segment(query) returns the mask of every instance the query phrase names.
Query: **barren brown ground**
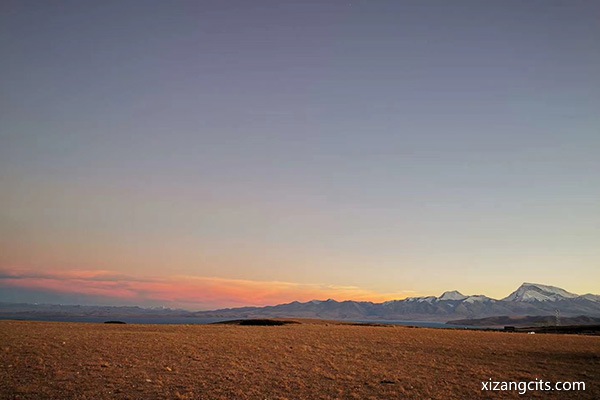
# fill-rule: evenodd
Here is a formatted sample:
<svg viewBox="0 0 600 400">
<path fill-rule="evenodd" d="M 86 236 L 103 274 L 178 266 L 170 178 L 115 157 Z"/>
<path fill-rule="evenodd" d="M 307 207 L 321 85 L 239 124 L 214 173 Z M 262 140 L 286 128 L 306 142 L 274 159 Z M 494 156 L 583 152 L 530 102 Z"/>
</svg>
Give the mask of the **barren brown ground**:
<svg viewBox="0 0 600 400">
<path fill-rule="evenodd" d="M 0 397 L 4 399 L 150 399 L 161 398 L 184 399 L 382 399 L 559 398 L 600 399 L 600 338 L 569 335 L 533 335 L 508 333 L 306 323 L 282 326 L 182 325 L 118 325 L 0 321 Z M 586 383 L 586 392 L 528 392 L 524 397 L 515 392 L 481 392 L 481 381 L 489 380 L 532 381 L 536 378 L 551 381 L 582 381 Z"/>
</svg>

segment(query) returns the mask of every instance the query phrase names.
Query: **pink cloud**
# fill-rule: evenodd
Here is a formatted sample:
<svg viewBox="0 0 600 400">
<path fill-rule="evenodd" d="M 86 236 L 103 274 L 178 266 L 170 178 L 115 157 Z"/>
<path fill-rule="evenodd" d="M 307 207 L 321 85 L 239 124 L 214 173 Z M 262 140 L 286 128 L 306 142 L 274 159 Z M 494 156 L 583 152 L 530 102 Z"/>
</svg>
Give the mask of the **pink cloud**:
<svg viewBox="0 0 600 400">
<path fill-rule="evenodd" d="M 150 302 L 194 309 L 232 307 L 252 305 L 270 305 L 293 301 L 306 301 L 314 299 L 321 299 L 381 301 L 406 297 L 407 293 L 380 293 L 359 288 L 271 281 L 259 281 L 228 279 L 213 277 L 180 276 L 164 277 L 139 277 L 123 275 L 110 271 L 96 271 L 76 270 L 47 272 L 22 269 L 0 268 L 0 286 L 37 290 L 58 293 L 97 296 L 120 300 L 129 304 L 146 304 Z"/>
</svg>

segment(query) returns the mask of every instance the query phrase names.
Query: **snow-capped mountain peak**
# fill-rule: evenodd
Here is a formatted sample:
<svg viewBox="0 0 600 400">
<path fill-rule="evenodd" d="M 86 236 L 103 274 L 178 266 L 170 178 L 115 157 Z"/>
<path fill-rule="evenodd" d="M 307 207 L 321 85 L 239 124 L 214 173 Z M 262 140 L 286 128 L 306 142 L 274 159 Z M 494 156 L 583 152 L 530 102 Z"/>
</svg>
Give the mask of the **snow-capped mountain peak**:
<svg viewBox="0 0 600 400">
<path fill-rule="evenodd" d="M 483 295 L 471 295 L 473 296 L 469 296 L 463 301 L 466 303 L 486 302 L 495 302 L 495 300 Z"/>
<path fill-rule="evenodd" d="M 586 295 L 579 296 L 582 298 L 591 301 L 600 303 L 600 295 L 588 294 L 584 294 Z"/>
<path fill-rule="evenodd" d="M 423 303 L 421 302 L 431 303 L 437 300 L 438 299 L 434 296 L 427 296 L 423 297 L 409 297 L 404 300 L 405 301 L 410 302 L 414 302 Z"/>
<path fill-rule="evenodd" d="M 565 290 L 557 287 L 532 283 L 523 283 L 518 289 L 502 300 L 509 301 L 529 302 L 538 301 L 556 301 L 578 297 L 578 295 L 568 292 Z"/>
<path fill-rule="evenodd" d="M 453 291 L 447 291 L 442 294 L 438 299 L 439 300 L 463 300 L 467 298 L 469 296 L 466 296 L 455 290 Z"/>
</svg>

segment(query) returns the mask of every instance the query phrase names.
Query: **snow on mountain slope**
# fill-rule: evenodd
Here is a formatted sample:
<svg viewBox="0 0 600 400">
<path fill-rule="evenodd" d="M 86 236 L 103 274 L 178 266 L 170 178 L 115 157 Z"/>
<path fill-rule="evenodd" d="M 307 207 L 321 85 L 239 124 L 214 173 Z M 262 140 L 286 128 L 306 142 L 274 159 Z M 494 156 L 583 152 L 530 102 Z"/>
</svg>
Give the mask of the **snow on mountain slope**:
<svg viewBox="0 0 600 400">
<path fill-rule="evenodd" d="M 600 303 L 600 295 L 588 294 L 587 294 L 580 296 L 580 297 L 590 301 L 596 302 Z"/>
<path fill-rule="evenodd" d="M 471 295 L 473 296 L 469 296 L 463 300 L 465 301 L 463 302 L 470 303 L 480 302 L 491 301 L 496 301 L 484 295 Z"/>
<path fill-rule="evenodd" d="M 425 297 L 409 297 L 405 299 L 405 301 L 410 302 L 420 302 L 418 303 L 424 302 L 431 303 L 438 300 L 437 299 L 435 296 L 427 296 Z"/>
<path fill-rule="evenodd" d="M 463 300 L 467 298 L 468 297 L 455 290 L 453 291 L 447 291 L 442 294 L 438 299 L 439 300 Z"/>
<path fill-rule="evenodd" d="M 554 301 L 579 297 L 578 295 L 568 292 L 563 289 L 557 287 L 532 283 L 523 283 L 517 290 L 502 300 L 507 301 L 525 302 L 544 301 Z"/>
</svg>

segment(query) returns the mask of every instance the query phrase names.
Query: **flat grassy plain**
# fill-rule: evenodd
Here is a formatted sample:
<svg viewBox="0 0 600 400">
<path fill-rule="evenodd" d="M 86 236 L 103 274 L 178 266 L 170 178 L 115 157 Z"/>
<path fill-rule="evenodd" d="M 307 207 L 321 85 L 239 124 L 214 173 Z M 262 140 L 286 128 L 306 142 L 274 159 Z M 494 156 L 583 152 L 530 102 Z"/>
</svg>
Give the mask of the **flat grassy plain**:
<svg viewBox="0 0 600 400">
<path fill-rule="evenodd" d="M 281 326 L 197 325 L 115 325 L 103 324 L 0 321 L 0 398 L 6 399 L 374 399 L 568 398 L 579 399 L 600 399 L 600 337 L 545 334 L 532 335 L 513 333 L 431 329 L 394 326 L 358 326 L 310 321 Z M 528 392 L 525 396 L 514 392 L 481 392 L 481 382 L 491 379 L 495 381 L 584 381 L 587 390 L 574 392 Z"/>
</svg>

